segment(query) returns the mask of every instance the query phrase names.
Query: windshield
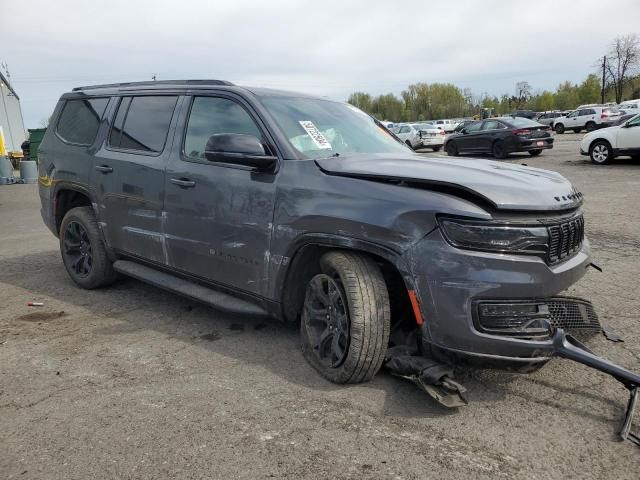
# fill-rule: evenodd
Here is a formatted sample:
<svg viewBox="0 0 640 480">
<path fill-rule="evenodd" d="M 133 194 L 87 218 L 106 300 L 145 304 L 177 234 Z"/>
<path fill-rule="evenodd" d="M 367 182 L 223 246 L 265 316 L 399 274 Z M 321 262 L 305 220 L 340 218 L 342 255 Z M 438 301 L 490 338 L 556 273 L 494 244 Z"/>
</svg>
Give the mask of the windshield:
<svg viewBox="0 0 640 480">
<path fill-rule="evenodd" d="M 397 140 L 385 129 L 377 125 L 373 118 L 351 105 L 322 99 L 269 96 L 260 98 L 263 104 L 283 131 L 291 144 L 305 158 L 320 158 L 349 153 L 407 153 L 407 147 Z"/>
</svg>

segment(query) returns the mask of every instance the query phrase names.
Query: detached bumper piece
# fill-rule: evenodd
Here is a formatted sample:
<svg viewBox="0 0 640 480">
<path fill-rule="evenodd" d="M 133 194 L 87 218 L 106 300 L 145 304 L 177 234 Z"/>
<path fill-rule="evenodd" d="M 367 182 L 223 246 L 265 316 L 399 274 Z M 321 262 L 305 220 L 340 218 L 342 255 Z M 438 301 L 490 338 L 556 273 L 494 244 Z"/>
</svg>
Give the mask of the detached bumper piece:
<svg viewBox="0 0 640 480">
<path fill-rule="evenodd" d="M 548 337 L 549 333 L 548 324 L 553 327 L 576 332 L 601 332 L 602 328 L 594 308 L 591 302 L 578 298 L 566 297 L 553 297 L 537 300 L 480 301 L 476 303 L 475 319 L 478 330 L 489 334 L 529 338 Z"/>
<path fill-rule="evenodd" d="M 592 352 L 584 345 L 572 336 L 565 334 L 562 329 L 554 329 L 553 336 L 553 346 L 555 355 L 563 358 L 569 359 L 600 371 L 613 377 L 624 385 L 630 391 L 630 395 L 627 405 L 623 422 L 619 432 L 620 440 L 628 440 L 640 447 L 640 435 L 631 431 L 632 424 L 635 411 L 638 401 L 640 386 L 640 375 L 634 373 L 608 361 L 596 355 Z"/>
<path fill-rule="evenodd" d="M 443 364 L 434 360 L 418 355 L 417 350 L 403 345 L 389 348 L 386 354 L 384 366 L 393 375 L 411 381 L 441 404 L 449 408 L 454 408 L 469 405 L 464 395 L 466 389 L 460 384 L 453 380 L 453 368 L 449 365 Z"/>
</svg>

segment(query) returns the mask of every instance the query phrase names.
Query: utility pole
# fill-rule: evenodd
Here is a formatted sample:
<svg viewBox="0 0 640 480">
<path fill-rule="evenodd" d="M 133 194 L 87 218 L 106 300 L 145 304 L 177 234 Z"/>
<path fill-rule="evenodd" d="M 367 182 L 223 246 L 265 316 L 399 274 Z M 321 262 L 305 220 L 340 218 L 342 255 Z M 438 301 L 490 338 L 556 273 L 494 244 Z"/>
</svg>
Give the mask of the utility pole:
<svg viewBox="0 0 640 480">
<path fill-rule="evenodd" d="M 601 96 L 601 103 L 604 104 L 605 100 L 605 82 L 606 76 L 605 78 L 606 70 L 606 65 L 607 57 L 605 56 L 603 57 L 602 70 L 602 75 Z"/>
</svg>

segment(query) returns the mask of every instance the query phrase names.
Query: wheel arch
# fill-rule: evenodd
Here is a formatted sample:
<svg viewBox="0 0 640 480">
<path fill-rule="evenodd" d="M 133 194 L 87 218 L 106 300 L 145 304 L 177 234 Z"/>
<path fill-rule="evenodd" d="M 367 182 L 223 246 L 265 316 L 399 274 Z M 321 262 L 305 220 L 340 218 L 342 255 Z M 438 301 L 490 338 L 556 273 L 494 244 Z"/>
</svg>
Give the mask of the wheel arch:
<svg viewBox="0 0 640 480">
<path fill-rule="evenodd" d="M 76 207 L 87 206 L 93 207 L 92 197 L 88 189 L 83 186 L 65 182 L 57 184 L 52 199 L 52 211 L 54 218 L 54 223 L 57 234 L 59 235 L 61 223 L 64 217 L 69 210 Z"/>
<path fill-rule="evenodd" d="M 329 251 L 346 251 L 365 255 L 377 262 L 382 271 L 390 293 L 399 284 L 408 302 L 407 286 L 410 282 L 410 278 L 402 262 L 399 253 L 387 247 L 363 240 L 333 235 L 317 235 L 311 234 L 297 240 L 292 248 L 287 268 L 283 270 L 277 279 L 276 290 L 279 294 L 282 307 L 282 316 L 284 321 L 292 323 L 296 321 L 301 310 L 308 281 L 320 270 L 319 260 L 323 254 Z"/>
</svg>

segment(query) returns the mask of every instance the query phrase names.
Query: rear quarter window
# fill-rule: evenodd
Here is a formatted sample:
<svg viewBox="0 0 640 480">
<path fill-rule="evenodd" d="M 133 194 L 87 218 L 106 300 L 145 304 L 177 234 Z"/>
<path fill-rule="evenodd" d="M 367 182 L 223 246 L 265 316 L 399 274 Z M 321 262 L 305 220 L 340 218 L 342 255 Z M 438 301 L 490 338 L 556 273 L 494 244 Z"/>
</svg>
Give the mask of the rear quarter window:
<svg viewBox="0 0 640 480">
<path fill-rule="evenodd" d="M 80 145 L 91 145 L 95 139 L 100 123 L 103 114 L 108 103 L 109 98 L 92 98 L 88 99 L 67 100 L 60 115 L 56 128 L 57 135 L 65 142 Z"/>
</svg>

